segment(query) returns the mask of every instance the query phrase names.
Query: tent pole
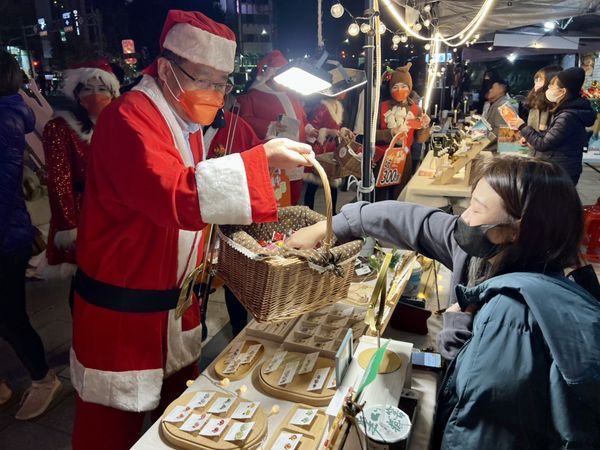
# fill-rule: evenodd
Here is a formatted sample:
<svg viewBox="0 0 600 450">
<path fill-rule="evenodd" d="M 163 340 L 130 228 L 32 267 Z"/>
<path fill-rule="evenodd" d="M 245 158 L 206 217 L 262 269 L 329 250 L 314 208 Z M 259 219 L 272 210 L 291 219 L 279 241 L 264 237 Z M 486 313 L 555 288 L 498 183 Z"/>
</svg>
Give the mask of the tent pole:
<svg viewBox="0 0 600 450">
<path fill-rule="evenodd" d="M 374 33 L 367 33 L 365 39 L 364 52 L 365 50 L 365 69 L 367 80 L 365 90 L 364 113 L 364 135 L 362 161 L 362 175 L 360 191 L 362 201 L 374 201 L 374 192 L 372 191 L 373 181 L 371 165 L 373 156 L 375 152 L 375 137 L 371 132 L 372 125 L 371 120 L 373 112 L 373 107 L 378 107 L 378 105 L 372 105 L 374 89 L 373 82 L 375 40 Z M 365 0 L 365 6 L 367 14 L 370 12 L 369 17 L 369 23 L 372 31 L 375 29 L 375 18 L 372 13 L 373 9 L 373 0 Z"/>
</svg>

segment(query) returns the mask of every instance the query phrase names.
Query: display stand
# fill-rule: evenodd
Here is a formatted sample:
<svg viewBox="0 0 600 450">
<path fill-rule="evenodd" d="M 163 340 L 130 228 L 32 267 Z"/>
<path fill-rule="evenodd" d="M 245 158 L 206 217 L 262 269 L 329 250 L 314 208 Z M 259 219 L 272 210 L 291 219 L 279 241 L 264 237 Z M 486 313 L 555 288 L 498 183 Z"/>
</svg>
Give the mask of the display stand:
<svg viewBox="0 0 600 450">
<path fill-rule="evenodd" d="M 183 423 L 173 423 L 162 420 L 168 416 L 176 406 L 186 406 L 195 396 L 196 392 L 186 392 L 167 407 L 163 416 L 160 421 L 160 431 L 165 440 L 176 447 L 191 450 L 231 450 L 243 448 L 250 450 L 259 449 L 267 434 L 267 417 L 260 407 L 256 411 L 250 419 L 231 420 L 219 436 L 212 437 L 199 435 L 199 431 L 191 432 L 182 431 L 180 427 Z M 227 436 L 228 430 L 237 422 L 253 422 L 254 426 L 244 441 L 227 441 L 223 438 Z M 193 409 L 192 413 L 201 414 L 208 412 L 212 405 L 221 398 L 234 396 L 227 394 L 213 391 L 214 395 L 205 406 Z M 227 412 L 219 414 L 215 413 L 211 414 L 211 418 L 228 418 L 241 402 L 246 400 L 236 397 L 232 405 Z"/>
<path fill-rule="evenodd" d="M 255 341 L 246 341 L 240 353 L 246 352 L 252 345 L 261 345 L 260 350 L 255 355 L 251 361 L 245 364 L 240 364 L 236 371 L 228 375 L 225 370 L 229 361 L 229 355 L 227 355 L 220 357 L 214 367 L 216 375 L 221 379 L 228 378 L 233 381 L 243 378 L 250 372 L 253 370 L 257 363 L 257 362 L 261 360 L 264 353 L 264 349 L 260 343 Z"/>
<path fill-rule="evenodd" d="M 469 150 L 465 154 L 458 156 L 456 160 L 448 167 L 442 168 L 440 173 L 435 175 L 435 179 L 431 184 L 442 185 L 448 184 L 461 169 L 465 168 L 465 175 L 463 180 L 463 184 L 469 185 L 473 162 L 490 142 L 487 138 L 485 140 L 474 142 Z"/>
<path fill-rule="evenodd" d="M 296 404 L 286 416 L 279 427 L 274 432 L 265 449 L 271 449 L 281 435 L 281 433 L 291 433 L 302 434 L 302 436 L 296 450 L 311 450 L 317 448 L 327 427 L 328 419 L 324 412 L 320 409 L 310 425 L 305 427 L 291 424 L 292 419 L 299 409 L 311 409 L 311 406 L 300 404 Z"/>
<path fill-rule="evenodd" d="M 256 380 L 261 388 L 269 395 L 274 397 L 293 402 L 303 402 L 313 406 L 327 406 L 336 392 L 335 386 L 328 388 L 329 380 L 335 377 L 335 364 L 333 360 L 321 357 L 319 357 L 312 371 L 305 374 L 296 374 L 291 383 L 279 387 L 278 382 L 284 370 L 284 365 L 296 359 L 300 361 L 304 358 L 305 353 L 299 353 L 289 352 L 285 360 L 278 369 L 268 374 L 265 373 L 267 363 L 264 363 L 254 372 Z M 324 382 L 323 386 L 320 390 L 312 391 L 308 391 L 307 389 L 316 371 L 326 367 L 330 369 Z"/>
</svg>

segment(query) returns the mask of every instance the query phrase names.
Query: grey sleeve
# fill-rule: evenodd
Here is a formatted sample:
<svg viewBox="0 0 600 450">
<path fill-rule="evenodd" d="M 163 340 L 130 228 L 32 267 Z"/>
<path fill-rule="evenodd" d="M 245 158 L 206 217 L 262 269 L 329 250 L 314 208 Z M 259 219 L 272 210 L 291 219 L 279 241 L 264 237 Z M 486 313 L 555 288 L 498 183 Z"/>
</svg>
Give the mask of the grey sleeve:
<svg viewBox="0 0 600 450">
<path fill-rule="evenodd" d="M 472 329 L 473 315 L 468 313 L 460 312 L 446 312 L 443 316 L 443 328 L 437 336 L 437 345 L 438 351 L 444 359 L 450 360 L 454 358 L 467 340 L 471 338 L 472 334 Z"/>
<path fill-rule="evenodd" d="M 345 205 L 339 214 L 333 217 L 333 231 L 337 238 L 344 242 L 360 237 L 370 236 L 390 242 L 404 249 L 412 250 L 439 261 L 453 271 L 453 255 L 458 247 L 453 237 L 453 232 L 457 217 L 437 209 L 415 204 L 395 201 L 385 201 L 377 203 L 359 202 Z"/>
</svg>

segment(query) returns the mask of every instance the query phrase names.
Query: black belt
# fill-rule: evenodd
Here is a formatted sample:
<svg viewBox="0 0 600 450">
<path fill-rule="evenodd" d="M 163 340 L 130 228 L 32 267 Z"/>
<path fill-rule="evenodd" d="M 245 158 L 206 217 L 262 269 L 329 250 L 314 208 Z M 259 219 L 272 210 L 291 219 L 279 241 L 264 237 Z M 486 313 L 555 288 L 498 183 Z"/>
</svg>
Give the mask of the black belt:
<svg viewBox="0 0 600 450">
<path fill-rule="evenodd" d="M 116 286 L 95 280 L 84 273 L 82 270 L 78 269 L 75 278 L 75 291 L 86 301 L 96 306 L 120 312 L 137 313 L 149 313 L 167 311 L 176 308 L 179 298 L 181 289 L 159 290 L 133 289 Z"/>
</svg>

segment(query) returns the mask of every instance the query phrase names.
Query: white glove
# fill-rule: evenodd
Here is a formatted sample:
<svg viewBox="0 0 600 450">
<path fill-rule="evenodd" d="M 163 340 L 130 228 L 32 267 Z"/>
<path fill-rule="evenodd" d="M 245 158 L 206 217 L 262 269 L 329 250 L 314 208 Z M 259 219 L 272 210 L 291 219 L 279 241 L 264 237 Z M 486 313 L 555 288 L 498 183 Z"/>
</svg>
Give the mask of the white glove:
<svg viewBox="0 0 600 450">
<path fill-rule="evenodd" d="M 61 231 L 56 232 L 54 239 L 54 244 L 57 249 L 62 250 L 75 250 L 75 244 L 77 236 L 77 228 Z"/>
</svg>

